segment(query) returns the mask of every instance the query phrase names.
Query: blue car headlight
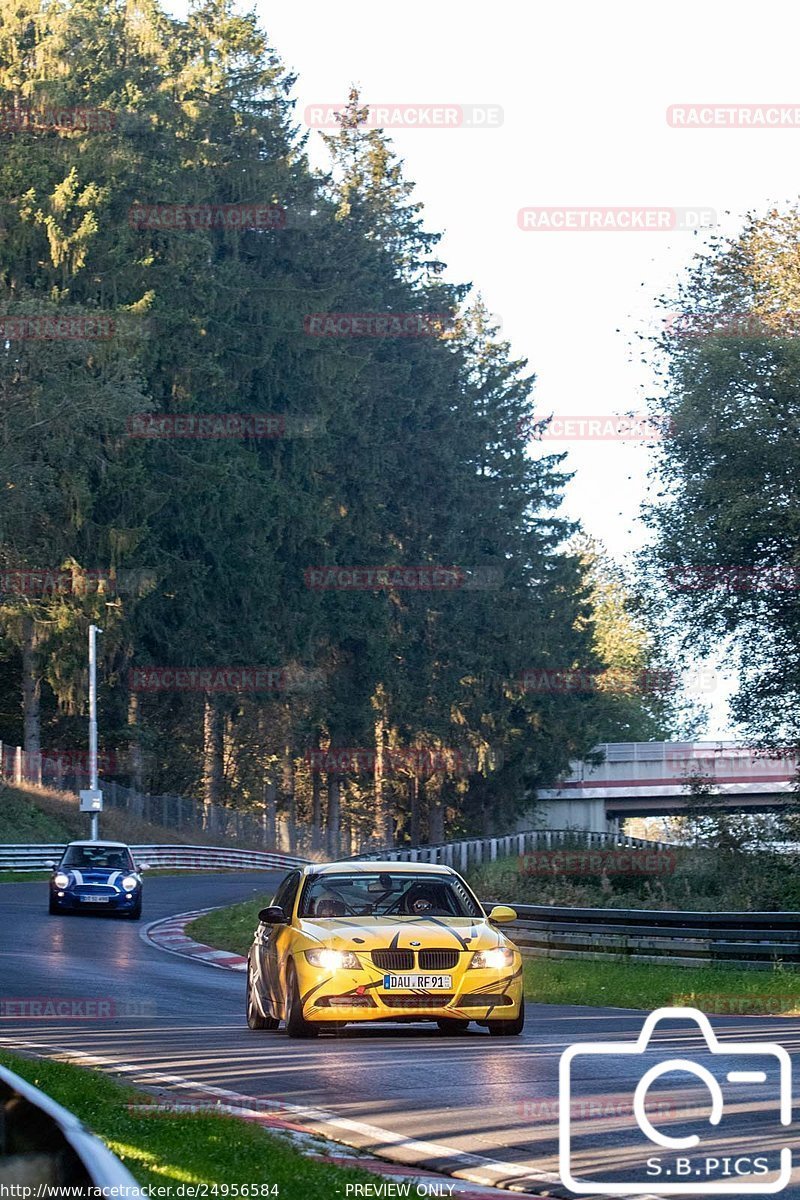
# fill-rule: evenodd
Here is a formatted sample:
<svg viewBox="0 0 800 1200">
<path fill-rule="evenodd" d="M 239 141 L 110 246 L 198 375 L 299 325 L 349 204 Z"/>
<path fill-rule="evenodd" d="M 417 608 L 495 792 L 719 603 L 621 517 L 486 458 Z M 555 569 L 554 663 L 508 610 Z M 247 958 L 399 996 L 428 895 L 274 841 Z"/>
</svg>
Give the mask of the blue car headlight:
<svg viewBox="0 0 800 1200">
<path fill-rule="evenodd" d="M 68 887 L 70 881 L 69 876 L 60 871 L 54 877 L 53 883 L 58 888 L 63 890 Z"/>
<path fill-rule="evenodd" d="M 126 893 L 131 893 L 138 887 L 139 883 L 138 879 L 132 875 L 128 875 L 122 879 L 121 886 Z"/>
</svg>

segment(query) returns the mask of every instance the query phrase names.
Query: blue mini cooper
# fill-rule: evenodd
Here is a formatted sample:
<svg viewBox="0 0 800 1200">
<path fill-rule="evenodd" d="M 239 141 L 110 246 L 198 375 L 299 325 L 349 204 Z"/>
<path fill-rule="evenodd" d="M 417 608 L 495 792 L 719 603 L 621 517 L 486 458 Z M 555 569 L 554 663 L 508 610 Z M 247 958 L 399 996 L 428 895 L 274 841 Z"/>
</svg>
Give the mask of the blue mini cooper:
<svg viewBox="0 0 800 1200">
<path fill-rule="evenodd" d="M 116 842 L 79 841 L 68 844 L 59 863 L 54 866 L 54 872 L 49 885 L 49 914 L 80 911 L 109 911 L 136 920 L 140 919 L 142 907 L 142 879 L 139 871 L 146 868 L 144 863 L 137 868 L 128 845 Z"/>
</svg>

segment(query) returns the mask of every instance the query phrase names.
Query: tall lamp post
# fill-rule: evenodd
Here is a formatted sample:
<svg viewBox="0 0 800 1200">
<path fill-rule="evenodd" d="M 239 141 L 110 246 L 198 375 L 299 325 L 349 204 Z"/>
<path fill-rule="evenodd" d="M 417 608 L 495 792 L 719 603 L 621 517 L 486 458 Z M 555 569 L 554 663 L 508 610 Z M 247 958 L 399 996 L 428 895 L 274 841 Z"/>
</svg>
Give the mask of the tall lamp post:
<svg viewBox="0 0 800 1200">
<path fill-rule="evenodd" d="M 99 813 L 102 809 L 102 794 L 98 787 L 98 734 L 97 727 L 96 634 L 103 632 L 101 628 L 91 623 L 89 630 L 89 789 L 80 791 L 80 810 L 91 813 L 91 840 L 98 840 Z"/>
</svg>

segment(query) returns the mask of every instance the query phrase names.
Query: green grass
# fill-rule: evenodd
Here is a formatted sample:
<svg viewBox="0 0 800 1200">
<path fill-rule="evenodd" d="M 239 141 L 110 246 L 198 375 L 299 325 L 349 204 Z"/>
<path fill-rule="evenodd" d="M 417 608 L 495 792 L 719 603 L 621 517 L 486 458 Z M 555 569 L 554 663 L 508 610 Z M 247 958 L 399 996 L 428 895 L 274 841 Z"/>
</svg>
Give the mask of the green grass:
<svg viewBox="0 0 800 1200">
<path fill-rule="evenodd" d="M 689 1005 L 710 1013 L 739 1015 L 800 1014 L 800 973 L 785 969 L 754 971 L 721 967 L 689 967 L 619 961 L 550 959 L 545 957 L 525 960 L 525 994 L 528 1001 L 539 1003 L 638 1008 L 649 1010 L 666 1005 Z M 219 909 L 195 920 L 187 926 L 187 932 L 200 942 L 243 955 L 247 954 L 257 922 L 257 911 L 270 903 L 271 896 L 263 896 L 254 900 Z"/>
<path fill-rule="evenodd" d="M 166 1104 L 163 1095 L 157 1099 L 120 1084 L 102 1074 L 66 1064 L 24 1058 L 0 1050 L 0 1062 L 37 1087 L 82 1119 L 117 1155 L 141 1185 L 177 1187 L 181 1183 L 216 1185 L 277 1184 L 280 1200 L 306 1200 L 310 1196 L 335 1198 L 344 1195 L 346 1184 L 375 1183 L 375 1175 L 357 1169 L 338 1167 L 304 1157 L 284 1136 L 273 1134 L 245 1120 L 206 1112 L 179 1115 L 162 1110 L 149 1113 L 139 1111 L 133 1106 L 151 1103 Z"/>
<path fill-rule="evenodd" d="M 50 877 L 50 872 L 40 872 L 0 871 L 0 884 L 5 883 L 28 882 L 38 882 L 47 881 Z"/>
<path fill-rule="evenodd" d="M 254 931 L 258 923 L 257 915 L 259 910 L 271 903 L 272 895 L 263 895 L 252 900 L 219 909 L 196 919 L 188 924 L 186 931 L 188 935 L 205 944 L 246 956 L 252 943 Z"/>
<path fill-rule="evenodd" d="M 717 967 L 687 967 L 644 963 L 536 958 L 526 959 L 524 968 L 526 1000 L 539 1003 L 621 1007 L 651 1010 L 661 1006 L 680 1005 L 695 1007 L 707 1013 L 738 1015 L 800 1014 L 800 973 L 788 970 L 762 971 Z"/>
<path fill-rule="evenodd" d="M 67 814 L 44 810 L 29 793 L 3 785 L 0 789 L 0 843 L 65 843 L 76 835 L 71 831 L 76 827 L 69 821 Z"/>
</svg>

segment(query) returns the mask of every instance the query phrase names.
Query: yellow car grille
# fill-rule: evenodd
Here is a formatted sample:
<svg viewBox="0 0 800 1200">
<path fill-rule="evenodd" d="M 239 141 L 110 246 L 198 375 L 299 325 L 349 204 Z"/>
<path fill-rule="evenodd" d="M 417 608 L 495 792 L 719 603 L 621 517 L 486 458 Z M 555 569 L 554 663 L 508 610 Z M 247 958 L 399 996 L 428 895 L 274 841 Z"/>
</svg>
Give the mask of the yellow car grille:
<svg viewBox="0 0 800 1200">
<path fill-rule="evenodd" d="M 459 960 L 459 951 L 448 949 L 423 949 L 418 952 L 419 967 L 424 970 L 450 970 L 458 966 Z"/>
<path fill-rule="evenodd" d="M 451 970 L 457 967 L 459 962 L 459 951 L 448 948 L 431 948 L 418 951 L 399 949 L 385 949 L 372 951 L 372 963 L 381 970 L 394 971 L 412 971 L 417 967 L 422 970 Z"/>
<path fill-rule="evenodd" d="M 414 952 L 409 950 L 385 949 L 383 950 L 373 950 L 372 955 L 372 960 L 375 966 L 382 970 L 397 971 L 408 971 L 414 969 Z"/>
</svg>

